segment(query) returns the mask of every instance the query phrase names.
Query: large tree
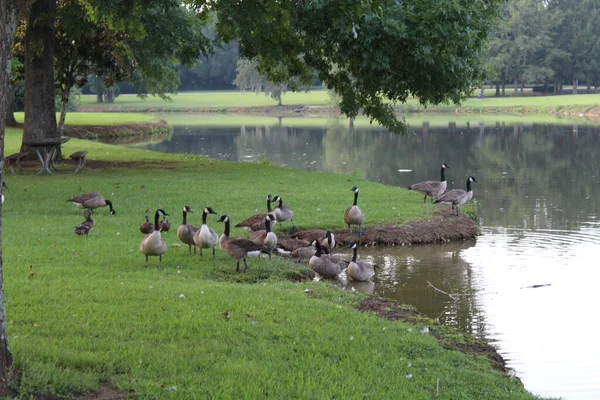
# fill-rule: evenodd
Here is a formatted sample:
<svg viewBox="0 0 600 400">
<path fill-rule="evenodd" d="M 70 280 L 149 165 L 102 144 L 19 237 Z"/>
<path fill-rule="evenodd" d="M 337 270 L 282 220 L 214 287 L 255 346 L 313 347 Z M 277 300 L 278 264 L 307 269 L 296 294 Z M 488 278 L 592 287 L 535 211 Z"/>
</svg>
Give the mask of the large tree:
<svg viewBox="0 0 600 400">
<path fill-rule="evenodd" d="M 23 152 L 29 151 L 29 147 L 25 143 L 29 141 L 36 141 L 49 138 L 55 138 L 59 136 L 56 126 L 55 98 L 54 61 L 54 41 L 56 0 L 35 0 L 30 8 L 25 36 L 25 55 L 24 59 L 25 71 L 25 113 L 23 137 L 23 142 L 21 148 Z"/>
<path fill-rule="evenodd" d="M 18 21 L 33 0 L 3 0 L 0 4 L 0 167 L 3 167 L 4 161 L 5 123 L 5 102 L 8 98 L 7 94 L 9 90 L 9 75 L 11 68 L 12 52 Z M 9 396 L 9 383 L 10 373 L 12 366 L 12 356 L 9 349 L 5 307 L 4 300 L 3 262 L 2 251 L 2 206 L 0 203 L 0 396 Z M 0 168 L 0 181 L 3 181 L 3 168 Z"/>
</svg>

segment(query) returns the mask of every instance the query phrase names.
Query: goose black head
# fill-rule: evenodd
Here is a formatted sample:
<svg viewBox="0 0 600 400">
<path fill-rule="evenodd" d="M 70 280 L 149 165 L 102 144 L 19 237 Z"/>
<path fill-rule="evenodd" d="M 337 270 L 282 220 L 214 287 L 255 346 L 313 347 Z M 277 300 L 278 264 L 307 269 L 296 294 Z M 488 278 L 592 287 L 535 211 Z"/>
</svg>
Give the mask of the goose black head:
<svg viewBox="0 0 600 400">
<path fill-rule="evenodd" d="M 359 188 L 355 186 L 356 187 L 354 187 L 350 190 L 353 191 L 355 193 L 357 193 L 359 190 Z"/>
<path fill-rule="evenodd" d="M 186 205 L 186 206 L 183 207 L 183 211 L 186 212 L 191 213 L 189 212 L 193 212 L 193 211 L 190 207 Z"/>
<path fill-rule="evenodd" d="M 446 163 L 442 163 L 441 167 L 445 169 L 446 168 L 450 168 Z"/>
<path fill-rule="evenodd" d="M 163 209 L 157 209 L 156 212 L 157 215 L 162 216 L 169 216 L 169 214 Z"/>
<path fill-rule="evenodd" d="M 344 247 L 348 248 L 352 248 L 353 249 L 357 247 L 357 243 L 351 242 L 349 244 Z"/>
<path fill-rule="evenodd" d="M 478 182 L 474 176 L 470 176 L 469 179 L 470 182 L 473 182 L 478 183 Z"/>
<path fill-rule="evenodd" d="M 216 222 L 225 222 L 229 221 L 229 217 L 226 215 L 222 215 L 218 221 Z"/>
<path fill-rule="evenodd" d="M 205 207 L 204 210 L 205 213 L 208 214 L 217 214 L 217 212 L 216 212 L 210 207 Z"/>
</svg>

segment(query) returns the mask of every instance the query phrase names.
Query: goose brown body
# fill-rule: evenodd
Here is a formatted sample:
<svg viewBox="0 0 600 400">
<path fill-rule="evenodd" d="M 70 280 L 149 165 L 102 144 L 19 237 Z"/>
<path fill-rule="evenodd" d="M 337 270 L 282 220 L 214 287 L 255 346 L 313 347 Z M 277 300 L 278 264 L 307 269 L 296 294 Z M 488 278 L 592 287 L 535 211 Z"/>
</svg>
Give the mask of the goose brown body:
<svg viewBox="0 0 600 400">
<path fill-rule="evenodd" d="M 75 228 L 74 232 L 78 235 L 80 236 L 84 236 L 88 237 L 89 232 L 93 229 L 95 222 L 91 217 L 92 212 L 88 209 L 87 208 L 84 212 L 85 221 L 76 227 Z"/>
<path fill-rule="evenodd" d="M 344 214 L 344 221 L 348 226 L 351 231 L 351 225 L 359 225 L 359 233 L 362 227 L 363 221 L 364 223 L 365 216 L 361 209 L 357 206 L 358 196 L 358 187 L 354 187 L 350 190 L 354 192 L 354 200 L 353 205 L 346 210 Z"/>
<path fill-rule="evenodd" d="M 317 273 L 325 278 L 335 278 L 347 267 L 348 263 L 344 260 L 332 255 L 323 254 L 323 250 L 318 240 L 314 240 L 313 244 L 316 248 L 316 252 L 309 260 L 309 266 Z"/>
<path fill-rule="evenodd" d="M 458 189 L 454 189 L 447 192 L 443 194 L 436 199 L 435 203 L 440 203 L 444 204 L 451 205 L 455 215 L 458 215 L 459 207 L 468 201 L 472 199 L 473 195 L 471 184 L 473 182 L 478 183 L 474 176 L 471 176 L 467 179 L 466 184 L 467 190 Z"/>
<path fill-rule="evenodd" d="M 144 223 L 140 225 L 140 231 L 144 234 L 148 234 L 153 232 L 155 228 L 154 223 L 150 222 L 150 220 L 149 216 L 146 215 L 145 217 L 145 221 Z"/>
<path fill-rule="evenodd" d="M 248 238 L 254 242 L 261 244 L 265 246 L 269 252 L 269 259 L 271 258 L 271 254 L 274 250 L 277 245 L 278 241 L 276 234 L 272 232 L 270 227 L 272 216 L 268 213 L 265 218 L 264 225 L 265 229 L 258 231 L 252 233 Z"/>
<path fill-rule="evenodd" d="M 412 190 L 420 193 L 424 195 L 424 203 L 429 195 L 432 201 L 445 192 L 447 188 L 447 182 L 445 178 L 445 169 L 450 167 L 445 163 L 441 163 L 441 177 L 440 181 L 426 181 L 414 184 L 408 187 L 408 190 Z"/>
<path fill-rule="evenodd" d="M 189 255 L 192 251 L 192 245 L 194 248 L 194 253 L 196 250 L 196 245 L 194 241 L 194 236 L 196 232 L 200 227 L 192 225 L 187 223 L 187 214 L 194 211 L 188 206 L 183 206 L 183 213 L 182 222 L 179 226 L 177 230 L 177 235 L 179 239 L 182 243 L 187 244 L 189 248 Z"/>
<path fill-rule="evenodd" d="M 241 238 L 229 237 L 230 231 L 230 221 L 228 215 L 223 215 L 218 222 L 225 222 L 225 228 L 224 232 L 219 239 L 220 248 L 226 253 L 237 261 L 237 271 L 240 272 L 240 261 L 243 260 L 246 271 L 248 267 L 246 260 L 246 256 L 262 253 L 269 254 L 267 249 L 264 245 L 256 243 L 246 238 Z"/>
<path fill-rule="evenodd" d="M 276 196 L 272 201 L 280 203 L 275 207 L 274 211 L 278 222 L 282 223 L 287 221 L 291 221 L 293 225 L 292 230 L 293 232 L 296 228 L 293 220 L 294 212 L 290 206 L 284 205 L 280 196 Z"/>
<path fill-rule="evenodd" d="M 215 258 L 215 248 L 218 243 L 219 239 L 217 232 L 212 228 L 208 227 L 207 222 L 207 214 L 217 214 L 213 209 L 209 207 L 205 207 L 203 211 L 202 218 L 202 224 L 199 230 L 195 232 L 194 237 L 194 241 L 196 245 L 199 249 L 201 259 L 203 257 L 202 249 L 206 248 L 207 249 L 212 247 L 213 259 Z"/>
<path fill-rule="evenodd" d="M 163 220 L 159 222 L 159 230 L 163 232 L 165 232 L 169 231 L 171 226 L 171 222 L 166 219 L 166 216 L 163 216 Z"/>
<path fill-rule="evenodd" d="M 162 262 L 162 256 L 166 251 L 167 247 L 165 242 L 160 232 L 159 221 L 159 217 L 162 215 L 169 215 L 162 209 L 157 209 L 155 213 L 155 231 L 145 236 L 142 240 L 140 246 L 140 251 L 145 255 L 146 261 L 146 266 L 148 266 L 148 256 L 158 256 L 160 261 Z"/>
<path fill-rule="evenodd" d="M 250 232 L 261 230 L 264 228 L 264 223 L 266 215 L 268 214 L 272 215 L 271 226 L 272 231 L 277 222 L 276 216 L 271 207 L 271 203 L 273 199 L 270 193 L 267 197 L 267 213 L 254 215 L 239 223 L 234 227 L 238 227 Z"/>
<path fill-rule="evenodd" d="M 102 207 L 109 206 L 111 216 L 116 214 L 111 201 L 105 199 L 103 196 L 96 192 L 94 192 L 72 197 L 66 201 L 72 203 L 79 208 L 94 209 Z"/>
<path fill-rule="evenodd" d="M 353 247 L 353 257 L 346 270 L 346 274 L 348 278 L 355 281 L 364 282 L 370 281 L 374 274 L 374 266 L 370 263 L 366 261 L 357 261 L 357 247 L 358 247 L 356 243 L 350 243 L 348 247 Z"/>
</svg>

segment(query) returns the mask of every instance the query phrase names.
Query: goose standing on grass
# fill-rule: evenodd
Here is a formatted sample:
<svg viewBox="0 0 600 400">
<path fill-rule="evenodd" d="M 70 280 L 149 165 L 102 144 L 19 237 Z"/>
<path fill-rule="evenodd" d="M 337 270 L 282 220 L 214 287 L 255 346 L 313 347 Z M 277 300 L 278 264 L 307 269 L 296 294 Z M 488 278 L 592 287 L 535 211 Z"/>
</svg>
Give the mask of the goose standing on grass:
<svg viewBox="0 0 600 400">
<path fill-rule="evenodd" d="M 246 238 L 241 238 L 229 237 L 230 231 L 230 221 L 228 215 L 224 215 L 216 222 L 225 222 L 225 227 L 224 232 L 219 239 L 219 245 L 222 250 L 237 261 L 237 272 L 240 272 L 240 259 L 244 261 L 245 270 L 249 269 L 245 258 L 250 255 L 257 255 L 261 253 L 269 254 L 267 249 L 264 245 L 256 243 Z"/>
<path fill-rule="evenodd" d="M 66 201 L 71 202 L 76 206 L 80 208 L 94 209 L 102 207 L 109 206 L 111 215 L 115 215 L 116 211 L 114 210 L 112 202 L 106 199 L 98 193 L 94 192 L 94 193 L 83 194 L 79 196 L 72 197 Z"/>
<path fill-rule="evenodd" d="M 257 231 L 252 233 L 248 238 L 254 242 L 261 244 L 265 246 L 269 252 L 269 259 L 271 259 L 271 255 L 277 245 L 278 241 L 276 234 L 272 232 L 270 227 L 272 215 L 267 214 L 264 222 L 265 230 Z"/>
<path fill-rule="evenodd" d="M 93 219 L 91 218 L 92 212 L 90 209 L 86 209 L 84 212 L 85 221 L 76 227 L 75 228 L 74 232 L 78 235 L 80 236 L 84 236 L 84 234 L 87 238 L 89 233 L 93 228 L 95 223 Z"/>
<path fill-rule="evenodd" d="M 256 214 L 239 223 L 234 227 L 238 227 L 244 229 L 245 231 L 252 232 L 264 229 L 264 224 L 265 218 L 267 214 Z M 273 216 L 271 223 L 271 230 L 273 230 L 277 221 L 276 216 L 271 207 L 271 203 L 273 200 L 272 196 L 269 194 L 266 199 L 267 199 L 267 213 Z"/>
<path fill-rule="evenodd" d="M 471 183 L 479 183 L 474 176 L 470 176 L 466 182 L 467 191 L 460 189 L 454 189 L 447 192 L 438 197 L 435 201 L 435 203 L 440 203 L 444 204 L 451 205 L 455 215 L 458 215 L 459 207 L 473 198 L 473 192 L 471 187 Z"/>
<path fill-rule="evenodd" d="M 345 247 L 353 249 L 353 257 L 346 270 L 346 274 L 348 278 L 355 281 L 364 282 L 370 281 L 374 274 L 374 266 L 370 263 L 366 261 L 357 261 L 357 249 L 358 245 L 355 243 L 350 243 Z"/>
<path fill-rule="evenodd" d="M 277 221 L 281 223 L 288 221 L 292 222 L 293 226 L 291 231 L 294 232 L 297 230 L 293 221 L 294 211 L 287 205 L 283 205 L 282 199 L 279 195 L 273 198 L 273 202 L 278 202 L 279 204 L 275 207 L 274 211 L 276 216 Z"/>
<path fill-rule="evenodd" d="M 215 259 L 215 249 L 219 239 L 217 232 L 213 228 L 209 228 L 207 224 L 207 214 L 218 214 L 210 207 L 205 207 L 203 211 L 202 218 L 202 224 L 199 230 L 196 231 L 193 238 L 196 245 L 199 249 L 201 260 L 203 255 L 202 250 L 204 248 L 212 248 L 213 260 Z"/>
<path fill-rule="evenodd" d="M 354 198 L 353 205 L 346 210 L 344 216 L 344 220 L 351 232 L 352 232 L 351 225 L 359 225 L 359 236 L 362 231 L 362 223 L 364 222 L 365 216 L 361 209 L 357 206 L 359 188 L 355 186 L 351 190 L 354 194 Z"/>
<path fill-rule="evenodd" d="M 447 182 L 445 178 L 445 169 L 450 167 L 445 163 L 441 163 L 441 177 L 440 181 L 427 181 L 414 184 L 408 187 L 408 190 L 413 190 L 420 193 L 424 195 L 424 203 L 429 195 L 432 202 L 439 196 L 445 192 L 447 188 Z"/>
<path fill-rule="evenodd" d="M 140 231 L 144 234 L 148 234 L 153 232 L 155 228 L 153 223 L 150 222 L 150 219 L 148 215 L 145 216 L 145 221 L 144 223 L 140 225 Z"/>
<path fill-rule="evenodd" d="M 319 241 L 315 240 L 312 245 L 316 247 L 316 252 L 309 260 L 309 266 L 317 273 L 325 278 L 335 278 L 349 265 L 346 261 L 335 256 L 323 254 L 323 249 Z"/>
<path fill-rule="evenodd" d="M 165 232 L 169 231 L 171 226 L 171 222 L 166 219 L 166 216 L 163 215 L 163 219 L 164 220 L 160 221 L 159 227 L 161 232 Z"/>
<path fill-rule="evenodd" d="M 183 207 L 183 215 L 182 222 L 179 226 L 177 231 L 177 235 L 179 239 L 182 243 L 187 244 L 189 248 L 189 253 L 191 256 L 192 250 L 192 246 L 194 246 L 194 254 L 196 251 L 196 245 L 194 240 L 194 236 L 196 232 L 201 228 L 187 223 L 187 214 L 194 211 L 187 205 Z"/>
<path fill-rule="evenodd" d="M 2 181 L 2 187 L 1 202 L 3 205 L 4 199 L 3 191 L 6 189 L 7 189 L 7 185 L 6 185 L 5 181 Z"/>
<path fill-rule="evenodd" d="M 165 242 L 160 232 L 159 220 L 160 216 L 165 216 L 169 215 L 162 209 L 157 209 L 155 213 L 155 231 L 145 236 L 142 240 L 140 246 L 140 251 L 145 255 L 146 261 L 146 266 L 148 266 L 148 256 L 158 256 L 161 263 L 162 261 L 162 256 L 166 251 L 167 247 Z"/>
</svg>

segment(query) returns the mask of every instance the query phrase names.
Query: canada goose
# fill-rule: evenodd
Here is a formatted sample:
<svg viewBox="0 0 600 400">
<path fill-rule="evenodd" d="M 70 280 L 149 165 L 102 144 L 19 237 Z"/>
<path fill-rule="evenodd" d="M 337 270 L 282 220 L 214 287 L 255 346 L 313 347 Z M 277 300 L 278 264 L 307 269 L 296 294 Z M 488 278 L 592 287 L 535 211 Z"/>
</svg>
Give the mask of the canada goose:
<svg viewBox="0 0 600 400">
<path fill-rule="evenodd" d="M 83 195 L 72 197 L 66 201 L 71 202 L 75 205 L 80 208 L 84 208 L 93 209 L 101 207 L 109 206 L 111 215 L 115 215 L 116 211 L 114 210 L 113 205 L 111 201 L 107 200 L 101 195 L 95 192 L 96 193 L 81 194 Z"/>
<path fill-rule="evenodd" d="M 2 192 L 4 191 L 4 189 L 7 189 L 7 186 L 5 182 L 6 181 L 2 181 Z M 3 193 L 1 195 L 1 203 L 3 204 L 4 201 L 4 197 Z"/>
<path fill-rule="evenodd" d="M 205 207 L 203 211 L 202 218 L 202 224 L 199 230 L 196 231 L 194 235 L 194 242 L 199 249 L 201 259 L 202 257 L 202 248 L 212 248 L 213 260 L 215 259 L 215 249 L 219 238 L 217 232 L 212 228 L 208 228 L 206 219 L 208 214 L 217 214 L 213 209 L 209 207 Z"/>
<path fill-rule="evenodd" d="M 85 235 L 87 238 L 90 231 L 91 231 L 94 226 L 94 221 L 91 217 L 92 211 L 88 209 L 87 208 L 84 212 L 85 221 L 76 227 L 74 231 L 77 235 L 81 236 Z"/>
<path fill-rule="evenodd" d="M 261 230 L 264 228 L 264 225 L 266 214 L 257 214 L 252 216 L 241 222 L 235 226 L 243 229 L 246 231 L 251 232 Z M 274 200 L 270 194 L 267 197 L 267 207 L 268 213 L 274 217 L 271 221 L 271 230 L 273 230 L 277 222 L 276 216 L 271 207 L 271 202 Z"/>
<path fill-rule="evenodd" d="M 145 234 L 148 234 L 153 232 L 155 228 L 153 223 L 151 223 L 148 215 L 145 216 L 145 222 L 139 226 L 140 230 L 140 231 Z"/>
<path fill-rule="evenodd" d="M 435 203 L 439 203 L 452 205 L 453 212 L 454 210 L 456 215 L 458 215 L 458 207 L 462 205 L 473 197 L 473 192 L 471 186 L 472 182 L 478 183 L 474 176 L 471 176 L 467 179 L 466 184 L 467 190 L 458 189 L 454 189 L 444 193 L 435 200 Z"/>
<path fill-rule="evenodd" d="M 344 260 L 332 255 L 323 254 L 323 250 L 319 241 L 315 240 L 312 244 L 316 247 L 316 251 L 309 261 L 309 266 L 317 273 L 325 278 L 335 278 L 347 267 L 348 263 Z"/>
<path fill-rule="evenodd" d="M 287 221 L 291 221 L 293 225 L 292 232 L 297 230 L 293 221 L 294 211 L 288 205 L 283 205 L 281 196 L 277 196 L 273 198 L 273 202 L 279 202 L 279 204 L 275 207 L 274 211 L 278 222 L 282 223 Z"/>
<path fill-rule="evenodd" d="M 352 260 L 349 264 L 346 270 L 346 274 L 349 279 L 356 281 L 365 282 L 370 280 L 374 275 L 374 266 L 370 263 L 366 261 L 357 261 L 357 247 L 358 247 L 356 243 L 351 243 L 345 247 L 353 249 L 353 255 Z"/>
<path fill-rule="evenodd" d="M 314 228 L 295 233 L 289 236 L 292 238 L 300 239 L 306 241 L 310 244 L 314 240 L 319 240 L 324 248 L 330 251 L 335 247 L 335 236 L 332 232 L 321 229 Z"/>
<path fill-rule="evenodd" d="M 162 263 L 162 256 L 166 251 L 167 247 L 165 242 L 160 232 L 159 221 L 160 215 L 165 216 L 169 215 L 162 209 L 157 209 L 155 213 L 154 223 L 155 225 L 155 230 L 151 233 L 145 236 L 142 240 L 140 246 L 140 251 L 145 255 L 146 261 L 146 266 L 148 266 L 148 256 L 159 256 L 159 259 Z"/>
<path fill-rule="evenodd" d="M 447 187 L 447 182 L 445 178 L 445 169 L 450 167 L 445 163 L 441 163 L 441 177 L 440 181 L 427 181 L 414 184 L 408 187 L 408 190 L 413 190 L 422 194 L 424 194 L 424 203 L 426 200 L 428 195 L 430 197 L 432 202 L 439 196 L 445 192 Z"/>
<path fill-rule="evenodd" d="M 268 250 L 264 245 L 256 243 L 246 238 L 241 238 L 229 237 L 230 231 L 230 221 L 228 215 L 223 215 L 217 222 L 225 222 L 225 229 L 219 240 L 219 244 L 221 249 L 237 261 L 237 272 L 240 272 L 240 260 L 243 259 L 246 271 L 248 268 L 246 261 L 246 256 L 251 255 L 257 255 L 260 253 L 268 254 Z"/>
<path fill-rule="evenodd" d="M 346 210 L 344 216 L 344 220 L 351 232 L 351 225 L 359 225 L 359 236 L 362 228 L 362 223 L 364 222 L 365 216 L 361 209 L 357 206 L 358 195 L 358 191 L 359 191 L 358 187 L 354 187 L 350 190 L 354 192 L 354 200 L 353 205 Z"/>
<path fill-rule="evenodd" d="M 196 245 L 194 241 L 194 236 L 196 232 L 201 228 L 187 223 L 187 213 L 193 212 L 191 208 L 187 205 L 183 207 L 183 217 L 182 222 L 179 226 L 177 231 L 177 235 L 181 242 L 188 245 L 189 249 L 189 254 L 191 255 L 192 246 L 194 246 L 194 252 L 196 252 Z M 161 223 L 162 226 L 162 220 Z"/>
<path fill-rule="evenodd" d="M 165 232 L 169 231 L 171 226 L 171 222 L 166 219 L 166 216 L 163 215 L 163 219 L 159 224 L 159 228 L 161 232 Z"/>
<path fill-rule="evenodd" d="M 269 252 L 269 259 L 271 259 L 271 254 L 274 250 L 277 245 L 278 241 L 277 237 L 274 232 L 272 232 L 270 227 L 272 216 L 271 214 L 267 214 L 265 218 L 264 226 L 266 230 L 257 231 L 252 233 L 248 238 L 254 242 L 261 244 L 265 246 Z"/>
</svg>

